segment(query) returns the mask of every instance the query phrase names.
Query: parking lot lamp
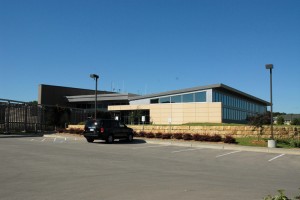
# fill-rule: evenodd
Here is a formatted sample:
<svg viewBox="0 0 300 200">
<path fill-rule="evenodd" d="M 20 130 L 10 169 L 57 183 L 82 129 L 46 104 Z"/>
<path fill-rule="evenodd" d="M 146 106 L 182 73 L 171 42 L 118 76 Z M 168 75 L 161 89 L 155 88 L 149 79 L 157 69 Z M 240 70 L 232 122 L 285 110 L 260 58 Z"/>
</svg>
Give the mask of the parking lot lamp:
<svg viewBox="0 0 300 200">
<path fill-rule="evenodd" d="M 96 84 L 95 87 L 95 113 L 94 114 L 96 120 L 97 118 L 97 90 L 98 80 L 99 76 L 96 74 L 90 74 L 90 77 L 94 79 Z"/>
<path fill-rule="evenodd" d="M 273 129 L 273 106 L 272 89 L 272 74 L 273 64 L 266 64 L 265 67 L 270 70 L 270 105 L 271 103 L 270 108 L 271 106 L 270 112 L 270 116 L 271 120 L 270 118 L 271 126 L 271 140 L 268 141 L 268 147 L 275 148 L 276 146 L 276 141 L 274 140 Z"/>
</svg>

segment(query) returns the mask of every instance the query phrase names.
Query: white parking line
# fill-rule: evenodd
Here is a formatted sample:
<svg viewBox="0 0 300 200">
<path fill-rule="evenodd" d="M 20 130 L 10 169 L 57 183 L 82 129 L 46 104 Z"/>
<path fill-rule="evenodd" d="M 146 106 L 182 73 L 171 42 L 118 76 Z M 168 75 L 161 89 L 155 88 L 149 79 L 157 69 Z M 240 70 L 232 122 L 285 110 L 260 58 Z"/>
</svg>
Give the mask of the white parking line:
<svg viewBox="0 0 300 200">
<path fill-rule="evenodd" d="M 192 148 L 194 149 L 186 149 L 174 151 L 170 152 L 173 153 L 177 153 L 181 152 L 194 151 L 202 149 L 203 148 L 196 148 L 198 149 Z"/>
<path fill-rule="evenodd" d="M 269 161 L 270 162 L 276 159 L 285 155 L 286 154 L 283 154 L 279 155 L 267 161 Z"/>
<path fill-rule="evenodd" d="M 55 142 L 57 138 L 56 139 L 55 137 L 53 142 Z"/>
<path fill-rule="evenodd" d="M 155 146 L 148 146 L 140 147 L 132 148 L 135 150 L 136 149 L 140 149 L 153 148 L 164 147 L 169 146 L 171 145 L 157 145 Z"/>
<path fill-rule="evenodd" d="M 45 137 L 41 142 L 43 142 L 47 139 Z"/>
<path fill-rule="evenodd" d="M 36 139 L 32 139 L 29 141 L 34 141 Z"/>
<path fill-rule="evenodd" d="M 228 152 L 230 153 L 223 154 L 216 156 L 216 158 L 228 155 L 240 152 L 242 151 L 234 151 L 232 152 Z"/>
</svg>

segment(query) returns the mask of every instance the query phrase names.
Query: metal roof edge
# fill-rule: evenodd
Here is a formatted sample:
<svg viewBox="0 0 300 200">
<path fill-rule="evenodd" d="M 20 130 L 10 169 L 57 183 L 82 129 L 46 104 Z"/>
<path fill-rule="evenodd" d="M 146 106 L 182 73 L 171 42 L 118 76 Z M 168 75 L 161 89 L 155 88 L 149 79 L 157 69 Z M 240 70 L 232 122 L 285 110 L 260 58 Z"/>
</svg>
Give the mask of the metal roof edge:
<svg viewBox="0 0 300 200">
<path fill-rule="evenodd" d="M 182 93 L 186 93 L 195 91 L 200 90 L 212 89 L 219 88 L 223 88 L 227 90 L 247 97 L 263 103 L 267 105 L 270 105 L 270 103 L 266 101 L 249 94 L 246 93 L 231 87 L 225 84 L 221 83 L 216 83 L 218 84 L 212 84 L 204 86 L 200 86 L 189 88 L 176 90 L 172 90 L 170 91 L 157 93 L 146 95 L 134 97 L 129 98 L 130 102 L 132 100 L 139 100 L 144 99 L 157 97 L 170 95 Z"/>
</svg>

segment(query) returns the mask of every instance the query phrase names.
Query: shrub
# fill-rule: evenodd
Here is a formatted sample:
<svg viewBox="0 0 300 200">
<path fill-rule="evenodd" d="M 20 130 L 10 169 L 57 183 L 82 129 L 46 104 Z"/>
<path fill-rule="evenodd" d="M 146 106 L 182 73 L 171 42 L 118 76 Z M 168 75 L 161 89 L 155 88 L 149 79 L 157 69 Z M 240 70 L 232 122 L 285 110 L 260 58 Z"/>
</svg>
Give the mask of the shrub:
<svg viewBox="0 0 300 200">
<path fill-rule="evenodd" d="M 145 137 L 145 133 L 146 134 L 144 131 L 140 131 L 139 133 L 139 137 Z"/>
<path fill-rule="evenodd" d="M 173 135 L 169 133 L 165 133 L 163 134 L 162 135 L 162 139 L 170 139 L 172 136 Z"/>
<path fill-rule="evenodd" d="M 156 133 L 155 136 L 157 138 L 162 138 L 162 136 L 163 134 L 159 132 L 160 133 Z"/>
<path fill-rule="evenodd" d="M 295 141 L 294 139 L 290 141 L 290 146 L 296 148 L 300 148 L 300 141 L 296 140 Z"/>
<path fill-rule="evenodd" d="M 200 141 L 200 135 L 198 134 L 194 134 L 193 136 L 193 140 L 198 141 Z"/>
<path fill-rule="evenodd" d="M 292 118 L 291 125 L 300 125 L 300 119 L 296 118 L 294 118 L 293 120 Z"/>
<path fill-rule="evenodd" d="M 148 138 L 154 138 L 155 137 L 154 133 L 150 132 L 151 133 L 145 133 L 145 137 Z"/>
<path fill-rule="evenodd" d="M 204 135 L 199 135 L 199 141 L 211 141 L 211 136 L 206 134 Z"/>
<path fill-rule="evenodd" d="M 182 139 L 183 139 L 183 134 L 181 133 L 175 133 L 175 135 L 174 133 L 172 137 L 175 139 L 179 139 L 177 140 Z"/>
<path fill-rule="evenodd" d="M 191 134 L 187 133 L 182 135 L 184 136 L 182 138 L 185 140 L 192 140 L 193 138 L 193 136 Z"/>
<path fill-rule="evenodd" d="M 285 120 L 284 120 L 283 116 L 278 116 L 277 119 L 277 124 L 279 125 L 283 125 Z"/>
<path fill-rule="evenodd" d="M 212 142 L 218 142 L 222 141 L 222 137 L 220 135 L 216 134 L 212 136 L 211 135 L 209 141 Z"/>
<path fill-rule="evenodd" d="M 83 132 L 83 130 L 79 129 L 75 129 L 75 133 L 78 134 L 82 134 Z"/>
<path fill-rule="evenodd" d="M 224 143 L 235 144 L 236 142 L 235 138 L 234 138 L 231 136 L 226 136 L 223 141 Z"/>
<path fill-rule="evenodd" d="M 60 133 L 64 133 L 66 131 L 64 129 L 60 128 L 56 130 L 58 131 L 56 132 Z"/>
<path fill-rule="evenodd" d="M 133 136 L 135 137 L 139 137 L 139 133 L 135 131 L 133 131 Z"/>
<path fill-rule="evenodd" d="M 75 133 L 75 129 L 74 128 L 70 128 L 69 131 L 69 133 L 72 133 L 70 134 Z"/>
</svg>

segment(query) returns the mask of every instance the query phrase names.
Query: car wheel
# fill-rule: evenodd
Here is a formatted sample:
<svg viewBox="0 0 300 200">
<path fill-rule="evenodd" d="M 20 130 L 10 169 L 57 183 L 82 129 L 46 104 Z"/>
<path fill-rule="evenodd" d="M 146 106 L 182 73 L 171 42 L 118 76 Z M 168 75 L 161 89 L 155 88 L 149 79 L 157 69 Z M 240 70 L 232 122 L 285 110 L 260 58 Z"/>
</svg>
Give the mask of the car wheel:
<svg viewBox="0 0 300 200">
<path fill-rule="evenodd" d="M 114 138 L 113 135 L 109 135 L 106 140 L 106 142 L 110 144 L 114 142 Z"/>
<path fill-rule="evenodd" d="M 95 140 L 91 138 L 86 138 L 87 142 L 91 143 Z"/>
<path fill-rule="evenodd" d="M 133 134 L 129 134 L 127 140 L 129 142 L 133 142 Z"/>
</svg>

